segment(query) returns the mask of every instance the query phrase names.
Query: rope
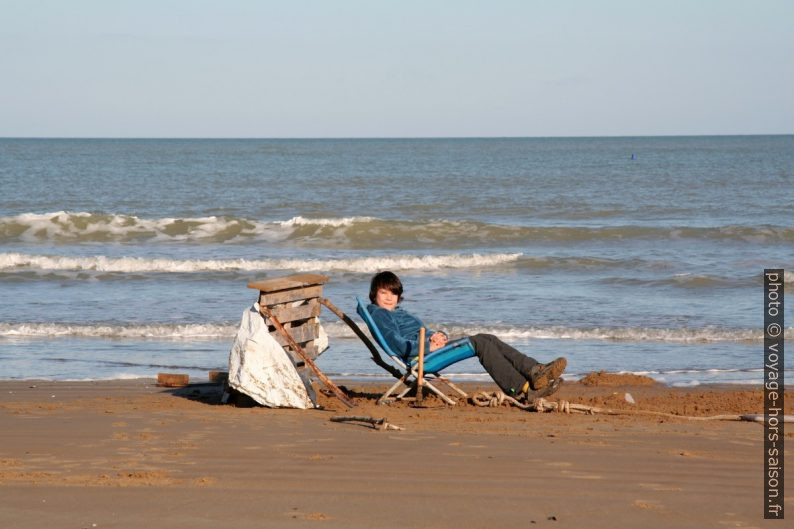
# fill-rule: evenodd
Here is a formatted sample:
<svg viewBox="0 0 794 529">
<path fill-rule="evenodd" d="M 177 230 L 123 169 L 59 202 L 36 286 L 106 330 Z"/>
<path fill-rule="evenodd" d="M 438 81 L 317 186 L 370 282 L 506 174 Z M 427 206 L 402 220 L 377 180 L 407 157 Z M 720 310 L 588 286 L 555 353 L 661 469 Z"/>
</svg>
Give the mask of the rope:
<svg viewBox="0 0 794 529">
<path fill-rule="evenodd" d="M 506 403 L 513 406 L 526 410 L 529 409 L 529 405 L 521 402 L 499 391 L 491 393 L 481 392 L 474 395 L 470 398 L 475 405 L 483 407 L 499 407 Z"/>
<path fill-rule="evenodd" d="M 650 415 L 699 421 L 724 420 L 753 420 L 751 415 L 736 415 L 732 414 L 701 417 L 678 415 L 662 412 L 647 410 L 618 410 L 573 403 L 562 399 L 556 402 L 550 401 L 540 397 L 529 403 L 524 404 L 500 391 L 492 393 L 479 392 L 471 397 L 471 402 L 477 406 L 486 407 L 499 407 L 505 404 L 511 405 L 527 411 L 566 413 L 564 414 L 579 413 L 591 415 L 598 413 L 613 415 Z"/>
</svg>

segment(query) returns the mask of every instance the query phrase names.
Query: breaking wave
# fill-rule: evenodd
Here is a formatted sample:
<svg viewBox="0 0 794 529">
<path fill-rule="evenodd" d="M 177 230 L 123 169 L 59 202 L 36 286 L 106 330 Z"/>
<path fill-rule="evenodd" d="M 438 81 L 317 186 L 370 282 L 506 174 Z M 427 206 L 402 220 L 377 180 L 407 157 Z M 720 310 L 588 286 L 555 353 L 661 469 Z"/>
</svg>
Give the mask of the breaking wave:
<svg viewBox="0 0 794 529">
<path fill-rule="evenodd" d="M 334 271 L 368 273 L 378 269 L 415 270 L 435 270 L 493 266 L 516 261 L 521 257 L 521 253 L 479 254 L 459 254 L 412 256 L 403 255 L 332 259 L 263 259 L 259 260 L 243 259 L 178 260 L 155 258 L 93 256 L 87 257 L 49 256 L 14 253 L 0 254 L 0 272 L 24 272 L 33 270 L 52 271 L 89 271 L 109 273 L 178 273 L 279 270 L 312 271 Z"/>
<path fill-rule="evenodd" d="M 482 333 L 496 335 L 505 340 L 549 339 L 560 340 L 595 341 L 648 342 L 688 343 L 733 342 L 763 342 L 763 332 L 744 329 L 698 328 L 667 329 L 642 327 L 630 328 L 612 328 L 608 327 L 574 328 L 559 326 L 536 327 L 470 326 L 460 326 L 456 325 L 446 326 L 438 326 L 451 336 L 461 336 Z M 793 332 L 790 327 L 786 332 L 787 337 Z"/>
<path fill-rule="evenodd" d="M 0 336 L 10 338 L 18 337 L 37 338 L 53 338 L 76 337 L 128 339 L 176 339 L 201 340 L 232 339 L 237 331 L 237 326 L 232 324 L 144 324 L 140 325 L 96 324 L 25 323 L 0 323 Z"/>
<path fill-rule="evenodd" d="M 0 241 L 47 242 L 136 242 L 153 240 L 158 241 L 199 241 L 221 242 L 231 240 L 237 237 L 246 238 L 262 235 L 261 223 L 230 217 L 215 217 L 144 219 L 131 215 L 60 211 L 40 214 L 26 213 L 11 217 L 0 217 Z"/>
<path fill-rule="evenodd" d="M 559 326 L 537 327 L 515 327 L 496 325 L 483 326 L 430 324 L 431 328 L 442 329 L 453 337 L 483 333 L 496 335 L 507 341 L 535 339 L 540 340 L 548 339 L 585 341 L 662 342 L 685 344 L 721 342 L 735 342 L 758 343 L 763 342 L 763 333 L 757 330 L 712 328 L 672 329 L 642 328 L 572 328 Z M 232 340 L 237 331 L 237 325 L 232 323 L 170 324 L 84 324 L 32 323 L 0 323 L 0 337 L 11 338 L 55 338 L 78 337 L 124 339 L 204 340 Z M 323 320 L 323 326 L 330 337 L 340 339 L 355 338 L 353 331 L 342 322 Z M 789 327 L 785 333 L 788 339 L 794 334 L 794 328 Z"/>
<path fill-rule="evenodd" d="M 396 220 L 362 216 L 334 218 L 308 218 L 297 216 L 287 220 L 267 221 L 229 216 L 219 216 L 149 219 L 123 214 L 57 211 L 48 213 L 27 213 L 0 218 L 0 242 L 44 242 L 73 243 L 132 242 L 247 243 L 265 241 L 324 247 L 343 247 L 352 249 L 409 248 L 419 245 L 453 247 L 470 247 L 487 243 L 491 245 L 516 245 L 533 242 L 607 240 L 639 238 L 668 239 L 694 238 L 699 239 L 730 240 L 759 243 L 777 242 L 794 243 L 794 228 L 777 226 L 657 227 L 630 225 L 602 227 L 568 226 L 529 226 L 496 224 L 470 220 L 431 219 L 415 220 Z"/>
</svg>

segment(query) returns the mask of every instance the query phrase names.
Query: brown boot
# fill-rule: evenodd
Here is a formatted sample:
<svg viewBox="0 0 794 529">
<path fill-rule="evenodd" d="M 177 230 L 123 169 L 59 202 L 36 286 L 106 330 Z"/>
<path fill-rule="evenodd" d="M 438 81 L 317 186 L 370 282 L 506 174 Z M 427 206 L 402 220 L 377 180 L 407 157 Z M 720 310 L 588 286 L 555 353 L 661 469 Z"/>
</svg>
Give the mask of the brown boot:
<svg viewBox="0 0 794 529">
<path fill-rule="evenodd" d="M 527 404 L 531 404 L 535 399 L 552 395 L 560 388 L 563 382 L 562 377 L 557 379 L 553 379 L 544 389 L 538 390 L 530 390 L 522 395 L 520 400 Z"/>
<path fill-rule="evenodd" d="M 546 364 L 539 364 L 533 367 L 530 373 L 530 383 L 533 390 L 539 390 L 547 387 L 551 381 L 559 378 L 564 371 L 567 365 L 567 361 L 564 357 L 560 357 Z"/>
</svg>

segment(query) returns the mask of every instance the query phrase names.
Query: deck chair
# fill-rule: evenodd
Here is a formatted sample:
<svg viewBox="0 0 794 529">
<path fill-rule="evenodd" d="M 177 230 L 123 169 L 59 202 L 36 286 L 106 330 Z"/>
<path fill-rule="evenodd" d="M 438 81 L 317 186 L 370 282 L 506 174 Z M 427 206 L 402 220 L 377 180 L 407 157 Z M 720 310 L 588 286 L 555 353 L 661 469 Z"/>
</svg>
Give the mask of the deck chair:
<svg viewBox="0 0 794 529">
<path fill-rule="evenodd" d="M 473 346 L 468 338 L 463 338 L 449 343 L 444 347 L 424 355 L 424 375 L 423 386 L 427 388 L 448 404 L 454 405 L 455 401 L 435 386 L 433 382 L 438 381 L 444 383 L 462 397 L 467 398 L 467 394 L 438 373 L 444 369 L 462 360 L 476 356 Z M 378 405 L 401 399 L 412 389 L 416 387 L 417 381 L 417 358 L 409 359 L 404 358 L 391 349 L 369 313 L 364 302 L 357 296 L 357 312 L 369 329 L 372 336 L 381 348 L 398 367 L 403 373 L 396 383 L 385 392 L 378 400 Z M 392 394 L 401 386 L 406 386 L 401 392 L 392 398 Z"/>
</svg>

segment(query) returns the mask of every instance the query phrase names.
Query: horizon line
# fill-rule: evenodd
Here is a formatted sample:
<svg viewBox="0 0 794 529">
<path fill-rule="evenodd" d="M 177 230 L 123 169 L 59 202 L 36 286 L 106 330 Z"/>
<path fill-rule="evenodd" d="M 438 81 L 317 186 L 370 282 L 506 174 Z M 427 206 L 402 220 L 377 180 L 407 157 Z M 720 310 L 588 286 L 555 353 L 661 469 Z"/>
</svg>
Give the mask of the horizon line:
<svg viewBox="0 0 794 529">
<path fill-rule="evenodd" d="M 559 135 L 537 136 L 413 136 L 290 136 L 276 137 L 254 136 L 114 136 L 0 136 L 0 140 L 145 140 L 417 140 L 474 139 L 589 139 L 634 138 L 670 138 L 701 137 L 746 137 L 775 136 L 793 136 L 794 132 L 788 133 L 743 133 L 693 134 L 660 134 L 620 135 Z"/>
</svg>

